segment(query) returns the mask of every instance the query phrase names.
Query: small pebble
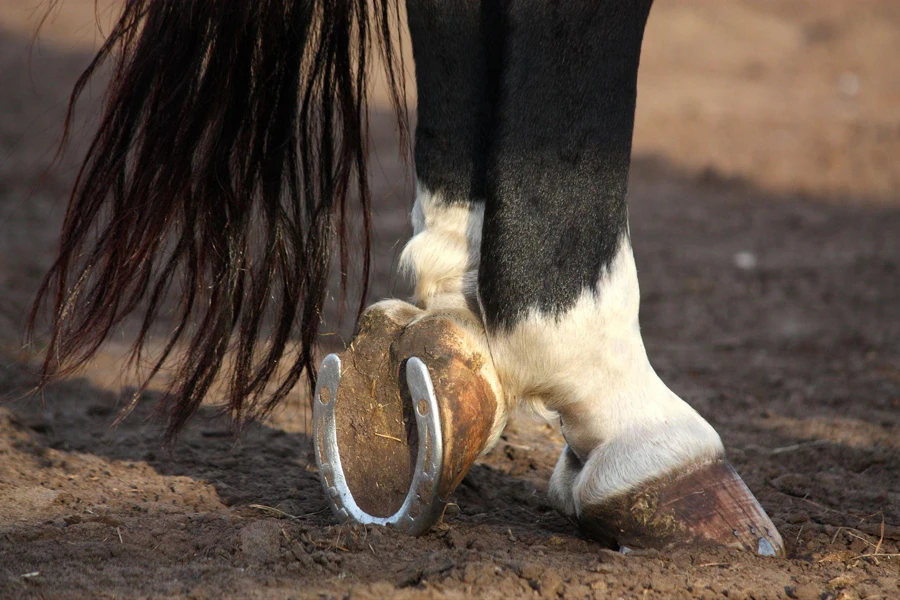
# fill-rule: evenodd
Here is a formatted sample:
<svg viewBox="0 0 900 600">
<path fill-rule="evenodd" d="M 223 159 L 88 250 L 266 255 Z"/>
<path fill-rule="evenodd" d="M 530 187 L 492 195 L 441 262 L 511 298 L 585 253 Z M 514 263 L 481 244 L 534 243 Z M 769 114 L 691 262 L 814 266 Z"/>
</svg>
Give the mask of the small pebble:
<svg viewBox="0 0 900 600">
<path fill-rule="evenodd" d="M 839 77 L 838 84 L 838 88 L 841 94 L 847 98 L 854 98 L 859 94 L 861 87 L 861 82 L 859 76 L 852 72 L 845 72 Z"/>
<path fill-rule="evenodd" d="M 754 270 L 757 266 L 757 258 L 752 252 L 746 251 L 741 251 L 734 254 L 733 258 L 733 262 L 736 267 L 741 270 Z"/>
</svg>

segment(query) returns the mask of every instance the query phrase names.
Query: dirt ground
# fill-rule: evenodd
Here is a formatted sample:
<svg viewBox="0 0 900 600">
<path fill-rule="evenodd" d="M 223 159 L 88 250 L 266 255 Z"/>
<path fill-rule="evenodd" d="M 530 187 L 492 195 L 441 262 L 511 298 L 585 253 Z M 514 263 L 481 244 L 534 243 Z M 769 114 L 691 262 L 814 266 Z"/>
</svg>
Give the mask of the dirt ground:
<svg viewBox="0 0 900 600">
<path fill-rule="evenodd" d="M 63 382 L 40 399 L 21 396 L 34 381 L 21 340 L 23 314 L 51 253 L 83 134 L 62 166 L 48 171 L 67 92 L 96 42 L 92 0 L 66 0 L 33 46 L 37 0 L 9 0 L 0 5 L 0 390 L 7 402 L 0 406 L 0 598 L 205 597 L 500 598 L 899 598 L 900 592 L 900 72 L 900 4 L 894 1 L 657 1 L 647 31 L 640 83 L 630 207 L 633 239 L 643 295 L 642 327 L 651 360 L 666 381 L 718 429 L 735 466 L 777 524 L 789 548 L 789 558 L 774 560 L 719 549 L 619 554 L 584 539 L 547 504 L 545 487 L 562 443 L 556 427 L 523 414 L 512 422 L 499 445 L 476 465 L 455 494 L 457 506 L 433 532 L 413 540 L 383 529 L 334 525 L 315 473 L 305 398 L 299 393 L 275 416 L 235 441 L 213 405 L 205 409 L 171 453 L 161 447 L 152 394 L 120 427 L 110 428 L 122 399 L 117 367 L 124 339 L 118 339 L 80 379 Z M 397 158 L 390 119 L 378 112 L 373 126 L 379 152 L 375 298 L 407 292 L 394 270 L 411 202 L 410 175 Z"/>
</svg>

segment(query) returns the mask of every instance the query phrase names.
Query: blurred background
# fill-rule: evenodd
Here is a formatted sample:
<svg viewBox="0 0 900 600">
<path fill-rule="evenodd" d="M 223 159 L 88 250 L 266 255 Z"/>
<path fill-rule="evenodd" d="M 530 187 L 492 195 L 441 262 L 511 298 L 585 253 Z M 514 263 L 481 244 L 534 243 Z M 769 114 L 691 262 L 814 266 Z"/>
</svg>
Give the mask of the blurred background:
<svg viewBox="0 0 900 600">
<path fill-rule="evenodd" d="M 900 5 L 896 0 L 656 0 L 646 31 L 640 75 L 630 196 L 632 233 L 642 292 L 642 329 L 651 360 L 668 383 L 718 428 L 736 466 L 795 548 L 819 557 L 835 549 L 864 553 L 840 528 L 854 527 L 874 545 L 881 522 L 882 552 L 900 539 L 900 323 Z M 161 490 L 149 504 L 179 500 L 188 488 L 211 498 L 194 504 L 214 513 L 262 499 L 274 505 L 292 498 L 294 514 L 322 507 L 315 478 L 285 484 L 282 473 L 309 456 L 273 433 L 244 442 L 270 461 L 261 463 L 239 456 L 225 472 L 217 467 L 233 446 L 219 434 L 226 425 L 204 425 L 187 436 L 178 467 L 155 455 L 158 440 L 149 408 L 115 431 L 108 428 L 120 400 L 117 364 L 128 333 L 110 345 L 80 380 L 50 393 L 40 405 L 18 401 L 0 409 L 0 490 L 0 523 L 31 523 L 69 509 L 47 504 L 35 490 L 48 480 L 58 489 L 72 482 L 55 461 L 66 460 L 77 481 L 86 473 L 74 451 L 98 456 L 93 484 L 73 492 L 89 506 L 126 512 L 133 502 L 110 491 L 124 478 Z M 94 81 L 78 111 L 79 125 L 68 154 L 52 167 L 68 93 L 97 46 L 115 3 L 74 0 L 59 1 L 38 34 L 45 4 L 30 0 L 0 2 L 0 364 L 0 392 L 14 397 L 32 381 L 22 360 L 21 334 L 28 303 L 52 257 L 66 198 L 103 92 L 102 80 Z M 410 232 L 407 221 L 412 202 L 412 173 L 398 157 L 395 125 L 378 92 L 372 118 L 376 245 L 371 299 L 408 294 L 408 286 L 395 274 L 396 260 Z M 514 422 L 497 451 L 485 458 L 471 476 L 496 492 L 489 498 L 470 490 L 464 500 L 481 512 L 508 511 L 526 494 L 543 491 L 561 442 L 554 428 L 523 420 Z M 496 525 L 504 536 L 508 522 L 572 533 L 541 503 L 505 514 Z M 300 396 L 266 426 L 304 439 L 309 420 Z M 150 466 L 140 475 L 122 470 L 122 460 Z M 896 569 L 883 561 L 876 575 L 897 578 Z M 463 510 L 460 528 L 482 523 Z M 518 477 L 519 484 L 491 477 L 500 472 Z M 176 474 L 180 493 L 166 491 Z"/>
</svg>

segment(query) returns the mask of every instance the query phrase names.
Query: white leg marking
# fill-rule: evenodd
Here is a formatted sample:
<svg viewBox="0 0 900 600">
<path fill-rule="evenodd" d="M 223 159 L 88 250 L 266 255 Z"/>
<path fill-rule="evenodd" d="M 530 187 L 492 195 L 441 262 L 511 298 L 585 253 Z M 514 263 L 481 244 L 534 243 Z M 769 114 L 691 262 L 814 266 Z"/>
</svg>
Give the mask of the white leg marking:
<svg viewBox="0 0 900 600">
<path fill-rule="evenodd" d="M 400 259 L 400 269 L 415 282 L 415 301 L 429 310 L 460 310 L 471 313 L 477 284 L 484 206 L 483 202 L 456 202 L 448 205 L 443 198 L 430 192 L 420 183 L 417 187 L 417 195 L 411 218 L 414 234 L 404 249 Z"/>
<path fill-rule="evenodd" d="M 507 392 L 518 397 L 542 401 L 547 408 L 560 414 L 567 443 L 584 465 L 580 472 L 562 456 L 551 481 L 552 494 L 563 513 L 627 490 L 647 480 L 688 465 L 704 463 L 722 456 L 724 451 L 719 435 L 696 411 L 667 388 L 649 363 L 639 330 L 639 286 L 630 241 L 625 235 L 613 263 L 600 276 L 596 292 L 585 289 L 573 308 L 558 317 L 531 310 L 510 330 L 491 333 L 490 342 L 496 368 Z"/>
<path fill-rule="evenodd" d="M 441 197 L 431 192 L 422 184 L 418 182 L 416 199 L 411 216 L 414 235 L 403 250 L 400 259 L 400 270 L 415 283 L 414 302 L 427 311 L 418 318 L 436 314 L 446 315 L 467 330 L 480 353 L 487 359 L 480 373 L 493 389 L 498 400 L 497 411 L 489 443 L 485 452 L 495 444 L 505 426 L 514 399 L 505 395 L 490 358 L 490 353 L 482 320 L 477 310 L 477 285 L 484 207 L 483 202 L 459 201 L 449 204 Z"/>
<path fill-rule="evenodd" d="M 561 453 L 550 479 L 548 493 L 551 504 L 555 506 L 559 512 L 569 517 L 576 517 L 578 512 L 573 492 L 576 481 L 581 469 L 580 463 L 575 465 L 567 444 Z"/>
</svg>

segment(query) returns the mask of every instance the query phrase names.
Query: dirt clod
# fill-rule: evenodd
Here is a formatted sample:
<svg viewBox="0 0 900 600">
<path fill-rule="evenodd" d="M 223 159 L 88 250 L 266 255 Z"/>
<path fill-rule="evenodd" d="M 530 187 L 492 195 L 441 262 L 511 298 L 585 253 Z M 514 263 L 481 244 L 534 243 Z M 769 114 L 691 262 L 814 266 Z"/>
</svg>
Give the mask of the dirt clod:
<svg viewBox="0 0 900 600">
<path fill-rule="evenodd" d="M 248 560 L 261 563 L 267 563 L 275 561 L 280 555 L 280 539 L 281 525 L 275 520 L 263 520 L 249 523 L 240 529 L 240 546 L 243 556 Z"/>
</svg>

